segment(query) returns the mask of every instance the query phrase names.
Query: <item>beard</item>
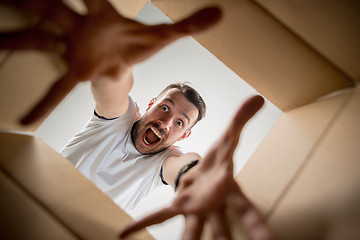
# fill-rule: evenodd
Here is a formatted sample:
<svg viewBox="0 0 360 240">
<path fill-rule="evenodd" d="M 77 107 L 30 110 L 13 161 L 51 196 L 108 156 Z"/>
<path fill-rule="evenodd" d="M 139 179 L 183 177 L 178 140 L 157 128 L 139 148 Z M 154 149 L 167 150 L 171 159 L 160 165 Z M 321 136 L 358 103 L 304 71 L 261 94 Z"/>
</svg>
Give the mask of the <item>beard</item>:
<svg viewBox="0 0 360 240">
<path fill-rule="evenodd" d="M 141 153 L 145 155 L 150 154 L 155 154 L 160 152 L 164 150 L 170 146 L 165 144 L 167 137 L 165 130 L 160 127 L 159 124 L 151 122 L 145 123 L 143 118 L 142 118 L 135 122 L 132 128 L 131 133 L 132 141 L 136 149 Z M 161 137 L 158 140 L 157 138 L 150 128 L 154 128 L 160 133 Z M 151 135 L 151 137 L 148 136 Z"/>
</svg>

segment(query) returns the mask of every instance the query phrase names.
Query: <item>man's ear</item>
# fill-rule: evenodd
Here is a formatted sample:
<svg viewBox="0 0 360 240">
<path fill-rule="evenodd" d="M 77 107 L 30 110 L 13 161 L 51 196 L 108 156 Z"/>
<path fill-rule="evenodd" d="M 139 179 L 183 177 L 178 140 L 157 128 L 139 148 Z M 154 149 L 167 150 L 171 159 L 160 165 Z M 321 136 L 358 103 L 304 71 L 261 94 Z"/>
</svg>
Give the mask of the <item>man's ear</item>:
<svg viewBox="0 0 360 240">
<path fill-rule="evenodd" d="M 148 105 L 148 108 L 145 110 L 148 111 L 156 101 L 157 98 L 155 97 L 153 98 L 152 98 Z"/>
<path fill-rule="evenodd" d="M 187 130 L 178 140 L 179 141 L 184 139 L 190 136 L 191 134 L 191 129 Z"/>
</svg>

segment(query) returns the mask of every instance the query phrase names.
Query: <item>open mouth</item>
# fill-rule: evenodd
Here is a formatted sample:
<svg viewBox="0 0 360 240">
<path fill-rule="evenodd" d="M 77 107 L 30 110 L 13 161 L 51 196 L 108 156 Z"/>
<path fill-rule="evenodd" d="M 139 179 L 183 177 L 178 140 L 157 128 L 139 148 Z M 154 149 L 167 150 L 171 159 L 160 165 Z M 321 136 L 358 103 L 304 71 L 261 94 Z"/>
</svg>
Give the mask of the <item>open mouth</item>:
<svg viewBox="0 0 360 240">
<path fill-rule="evenodd" d="M 160 131 L 153 127 L 150 127 L 150 128 L 146 130 L 144 137 L 144 141 L 146 145 L 152 145 L 158 143 L 161 139 L 162 137 Z"/>
</svg>

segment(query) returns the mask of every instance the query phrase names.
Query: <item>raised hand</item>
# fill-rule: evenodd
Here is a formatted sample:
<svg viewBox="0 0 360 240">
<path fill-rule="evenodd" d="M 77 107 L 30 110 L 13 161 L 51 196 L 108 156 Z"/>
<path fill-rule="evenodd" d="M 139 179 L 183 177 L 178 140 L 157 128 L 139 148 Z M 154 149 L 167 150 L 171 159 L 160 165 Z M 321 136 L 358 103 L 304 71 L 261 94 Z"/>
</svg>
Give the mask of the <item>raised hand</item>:
<svg viewBox="0 0 360 240">
<path fill-rule="evenodd" d="M 106 78 L 117 80 L 129 73 L 134 65 L 149 58 L 165 46 L 182 37 L 206 30 L 220 20 L 221 16 L 220 9 L 213 7 L 204 9 L 181 21 L 174 24 L 167 24 L 148 26 L 123 17 L 105 0 L 84 0 L 89 13 L 84 16 L 78 14 L 70 9 L 59 0 L 42 0 L 32 1 L 20 0 L 14 1 L 7 0 L 2 1 L 9 4 L 24 12 L 42 17 L 44 22 L 51 22 L 58 30 L 53 31 L 41 25 L 35 29 L 26 29 L 14 32 L 0 34 L 0 49 L 34 49 L 51 52 L 61 49 L 61 53 L 67 66 L 67 73 L 58 80 L 44 97 L 22 120 L 23 125 L 34 122 L 53 109 L 72 89 L 79 82 L 88 80 L 95 81 Z"/>
<path fill-rule="evenodd" d="M 238 143 L 240 134 L 245 124 L 262 106 L 264 102 L 263 98 L 259 96 L 255 96 L 250 98 L 242 105 L 238 111 L 222 137 L 219 140 L 211 149 L 202 161 L 183 176 L 180 182 L 178 194 L 171 206 L 163 209 L 127 226 L 120 232 L 119 237 L 123 238 L 134 232 L 151 225 L 160 223 L 179 214 L 185 215 L 186 224 L 183 235 L 183 240 L 200 239 L 205 221 L 209 221 L 212 231 L 213 239 L 232 239 L 230 226 L 226 213 L 229 208 L 234 212 L 241 225 L 249 239 L 274 239 L 274 235 L 259 212 L 255 208 L 242 192 L 239 186 L 235 181 L 233 177 L 233 155 Z"/>
</svg>

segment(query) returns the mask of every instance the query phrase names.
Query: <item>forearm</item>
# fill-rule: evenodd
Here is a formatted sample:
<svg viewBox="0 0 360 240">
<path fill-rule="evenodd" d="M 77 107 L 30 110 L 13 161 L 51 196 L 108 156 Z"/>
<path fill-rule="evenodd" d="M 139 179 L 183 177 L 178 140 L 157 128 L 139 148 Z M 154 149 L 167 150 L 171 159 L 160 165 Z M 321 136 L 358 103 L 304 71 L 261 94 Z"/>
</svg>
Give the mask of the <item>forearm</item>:
<svg viewBox="0 0 360 240">
<path fill-rule="evenodd" d="M 94 99 L 96 104 L 95 109 L 98 114 L 107 118 L 113 118 L 118 117 L 125 113 L 128 107 L 128 95 L 132 87 L 133 83 L 132 69 L 129 69 L 117 78 L 103 77 L 96 79 L 91 80 L 91 88 Z"/>
<path fill-rule="evenodd" d="M 170 157 L 165 160 L 163 166 L 163 172 L 164 180 L 175 189 L 177 189 L 177 185 L 179 185 L 181 181 L 180 181 L 182 177 L 187 171 L 184 172 L 185 169 L 189 170 L 191 167 L 189 169 L 189 164 L 190 164 L 195 161 L 200 161 L 202 160 L 201 156 L 195 153 L 187 153 L 183 155 L 182 156 Z M 177 184 L 175 183 L 178 182 Z"/>
</svg>

